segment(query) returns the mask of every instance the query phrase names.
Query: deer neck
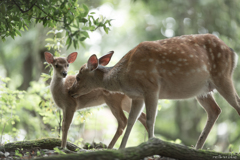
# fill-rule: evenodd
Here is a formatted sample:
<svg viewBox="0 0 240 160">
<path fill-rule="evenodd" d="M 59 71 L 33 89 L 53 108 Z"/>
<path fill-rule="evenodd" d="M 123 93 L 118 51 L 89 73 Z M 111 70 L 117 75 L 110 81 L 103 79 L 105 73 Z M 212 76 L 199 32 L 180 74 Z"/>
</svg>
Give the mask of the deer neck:
<svg viewBox="0 0 240 160">
<path fill-rule="evenodd" d="M 103 88 L 110 91 L 120 91 L 120 87 L 118 78 L 118 74 L 119 74 L 117 70 L 116 71 L 115 67 L 104 67 L 100 66 L 99 65 L 97 74 L 101 73 L 101 76 L 97 76 L 102 78 L 99 80 L 98 86 L 100 86 L 100 88 Z"/>
</svg>

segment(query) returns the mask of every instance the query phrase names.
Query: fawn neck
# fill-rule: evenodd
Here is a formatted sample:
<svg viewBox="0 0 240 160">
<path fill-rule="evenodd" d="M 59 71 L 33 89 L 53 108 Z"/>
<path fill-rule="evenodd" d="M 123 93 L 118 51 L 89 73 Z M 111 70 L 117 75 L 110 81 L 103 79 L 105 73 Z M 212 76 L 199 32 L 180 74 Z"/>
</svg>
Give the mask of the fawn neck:
<svg viewBox="0 0 240 160">
<path fill-rule="evenodd" d="M 63 88 L 64 84 L 64 80 L 66 79 L 58 76 L 56 71 L 54 69 L 53 74 L 53 75 L 50 86 L 51 88 L 52 93 L 55 89 L 56 90 L 58 91 Z"/>
</svg>

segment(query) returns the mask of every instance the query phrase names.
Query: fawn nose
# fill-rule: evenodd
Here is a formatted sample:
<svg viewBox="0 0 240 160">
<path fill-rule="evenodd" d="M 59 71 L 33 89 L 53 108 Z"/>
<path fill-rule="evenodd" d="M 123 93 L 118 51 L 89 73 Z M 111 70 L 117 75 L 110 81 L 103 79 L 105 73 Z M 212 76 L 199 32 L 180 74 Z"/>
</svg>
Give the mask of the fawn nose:
<svg viewBox="0 0 240 160">
<path fill-rule="evenodd" d="M 67 76 L 67 72 L 64 71 L 62 74 L 64 78 L 65 77 Z"/>
</svg>

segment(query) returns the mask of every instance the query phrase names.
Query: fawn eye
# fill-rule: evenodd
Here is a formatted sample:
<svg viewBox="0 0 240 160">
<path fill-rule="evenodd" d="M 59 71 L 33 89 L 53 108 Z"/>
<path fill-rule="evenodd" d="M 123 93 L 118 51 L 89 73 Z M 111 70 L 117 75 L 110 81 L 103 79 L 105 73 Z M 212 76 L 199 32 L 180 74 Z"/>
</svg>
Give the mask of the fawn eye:
<svg viewBox="0 0 240 160">
<path fill-rule="evenodd" d="M 76 77 L 77 81 L 80 81 L 80 78 L 78 77 Z"/>
<path fill-rule="evenodd" d="M 67 67 L 69 67 L 69 64 L 67 64 Z"/>
<path fill-rule="evenodd" d="M 56 63 L 55 67 L 58 68 L 58 65 Z"/>
</svg>

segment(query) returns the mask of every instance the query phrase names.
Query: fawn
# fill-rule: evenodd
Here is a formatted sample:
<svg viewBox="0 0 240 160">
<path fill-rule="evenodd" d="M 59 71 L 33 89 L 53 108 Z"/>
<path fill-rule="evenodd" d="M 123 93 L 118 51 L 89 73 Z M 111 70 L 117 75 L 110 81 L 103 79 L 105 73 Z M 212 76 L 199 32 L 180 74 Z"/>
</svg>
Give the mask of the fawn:
<svg viewBox="0 0 240 160">
<path fill-rule="evenodd" d="M 148 137 L 150 138 L 154 136 L 154 128 L 158 99 L 186 99 L 195 97 L 207 113 L 208 117 L 206 124 L 194 148 L 198 149 L 202 148 L 212 127 L 220 114 L 221 110 L 215 101 L 211 93 L 215 88 L 240 115 L 240 100 L 233 85 L 232 74 L 237 62 L 237 54 L 221 40 L 215 36 L 210 34 L 204 34 L 202 35 L 189 35 L 154 41 L 147 41 L 141 43 L 127 53 L 117 64 L 112 67 L 104 67 L 105 64 L 109 62 L 114 52 L 112 51 L 98 59 L 96 55 L 92 55 L 86 64 L 81 67 L 74 83 L 68 92 L 73 96 L 79 96 L 97 88 L 101 88 L 113 91 L 123 92 L 132 99 L 132 108 L 128 119 L 127 128 L 120 147 L 121 148 L 125 147 L 131 130 L 142 108 L 144 101 L 146 108 L 146 113 Z"/>
<path fill-rule="evenodd" d="M 66 147 L 68 131 L 73 118 L 74 112 L 77 110 L 97 106 L 106 103 L 109 107 L 111 111 L 116 118 L 118 123 L 118 127 L 116 132 L 113 138 L 108 147 L 109 148 L 113 148 L 113 147 L 126 126 L 127 120 L 123 112 L 123 110 L 129 113 L 131 108 L 131 99 L 125 95 L 120 93 L 110 93 L 109 91 L 101 89 L 95 90 L 88 93 L 75 98 L 68 94 L 68 90 L 73 84 L 76 78 L 76 76 L 71 75 L 67 77 L 67 72 L 69 64 L 74 62 L 77 56 L 77 52 L 70 53 L 67 58 L 59 57 L 54 57 L 50 52 L 45 52 L 45 59 L 48 63 L 52 65 L 53 69 L 53 76 L 50 84 L 50 88 L 52 95 L 54 101 L 57 106 L 62 109 L 63 113 L 62 130 L 62 140 L 61 147 L 64 148 Z M 146 117 L 144 113 L 141 113 L 139 120 L 146 128 Z"/>
</svg>

